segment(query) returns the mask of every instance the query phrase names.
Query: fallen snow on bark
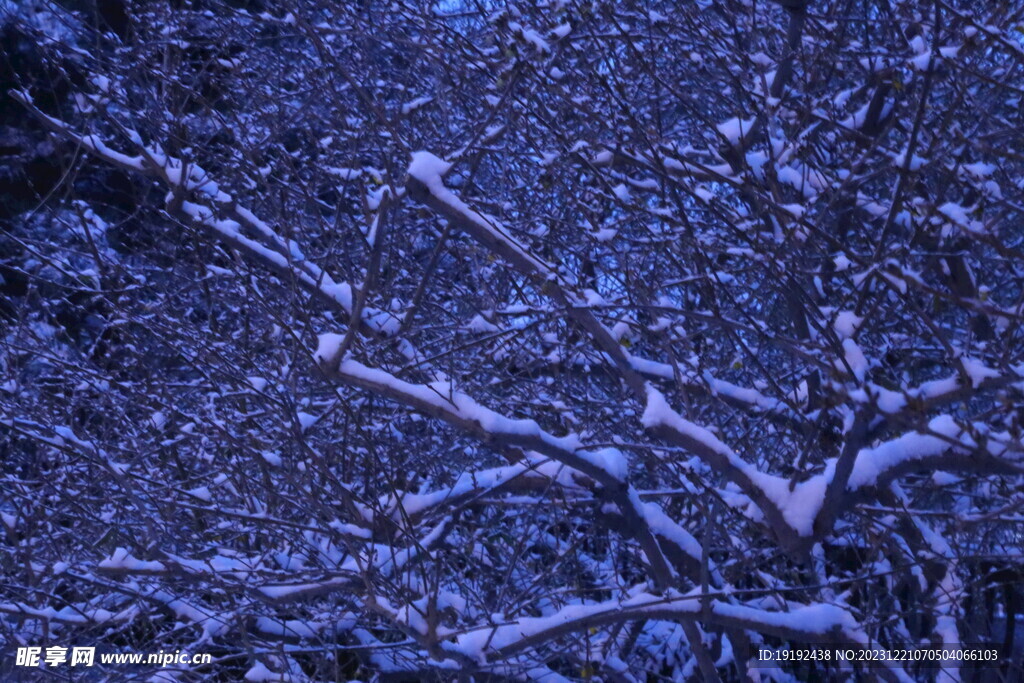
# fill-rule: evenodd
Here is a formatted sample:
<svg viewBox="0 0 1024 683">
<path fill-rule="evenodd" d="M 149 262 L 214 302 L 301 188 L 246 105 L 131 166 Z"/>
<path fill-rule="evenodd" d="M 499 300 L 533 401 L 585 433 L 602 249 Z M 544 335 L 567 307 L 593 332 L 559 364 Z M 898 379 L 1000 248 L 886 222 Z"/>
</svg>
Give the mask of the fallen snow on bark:
<svg viewBox="0 0 1024 683">
<path fill-rule="evenodd" d="M 863 317 L 857 315 L 851 311 L 839 311 L 836 315 L 833 325 L 834 329 L 841 339 L 852 338 L 857 330 L 862 324 L 864 320 Z"/>
<path fill-rule="evenodd" d="M 550 264 L 540 259 L 525 249 L 494 220 L 485 217 L 474 210 L 461 200 L 444 185 L 443 178 L 451 168 L 451 164 L 426 151 L 419 151 L 412 154 L 412 160 L 407 170 L 408 175 L 423 184 L 434 198 L 446 205 L 452 210 L 514 251 L 521 257 L 529 261 L 550 277 L 557 277 L 557 270 Z"/>
<path fill-rule="evenodd" d="M 697 613 L 701 607 L 699 601 L 694 598 L 672 600 L 645 592 L 640 590 L 631 597 L 599 603 L 567 605 L 549 616 L 537 617 L 527 617 L 508 623 L 472 630 L 457 637 L 452 649 L 485 664 L 487 654 L 514 646 L 519 642 L 557 628 L 584 629 L 590 619 L 620 612 L 629 607 L 640 616 L 644 606 L 659 605 L 667 608 L 669 604 L 682 613 Z"/>
<path fill-rule="evenodd" d="M 845 338 L 843 342 L 844 356 L 846 363 L 858 381 L 864 381 L 868 368 L 868 363 L 862 351 L 855 341 L 851 338 Z"/>
<path fill-rule="evenodd" d="M 419 180 L 432 189 L 434 184 L 439 182 L 451 167 L 451 163 L 447 162 L 433 154 L 425 151 L 419 151 L 412 154 L 412 161 L 407 170 L 409 175 Z"/>
<path fill-rule="evenodd" d="M 626 457 L 620 450 L 610 447 L 597 450 L 579 450 L 576 454 L 586 460 L 594 466 L 603 470 L 619 481 L 625 481 L 628 475 L 628 461 Z"/>
<path fill-rule="evenodd" d="M 726 458 L 730 466 L 743 475 L 777 507 L 787 524 L 801 535 L 809 535 L 813 528 L 814 519 L 822 503 L 826 484 L 813 478 L 798 484 L 790 491 L 788 479 L 762 472 L 748 463 L 708 430 L 683 418 L 670 407 L 661 393 L 649 385 L 647 406 L 642 418 L 643 425 L 648 428 L 665 425 L 700 443 L 709 450 Z"/>
<path fill-rule="evenodd" d="M 248 578 L 255 572 L 263 569 L 262 559 L 258 557 L 246 558 L 227 557 L 219 554 L 207 559 L 199 560 L 177 556 L 166 552 L 168 559 L 187 573 L 198 575 L 206 574 L 231 575 L 244 580 Z"/>
<path fill-rule="evenodd" d="M 562 454 L 565 459 L 579 459 L 592 466 L 592 470 L 583 469 L 584 474 L 591 476 L 607 475 L 619 481 L 624 481 L 628 470 L 628 463 L 625 456 L 617 449 L 607 448 L 596 450 L 584 448 L 579 436 L 574 434 L 558 437 L 546 432 L 534 420 L 509 418 L 481 405 L 468 395 L 453 388 L 450 382 L 436 382 L 426 385 L 406 382 L 383 370 L 368 367 L 352 359 L 345 359 L 339 366 L 338 373 L 351 379 L 390 389 L 391 395 L 401 400 L 413 399 L 422 405 L 440 410 L 451 419 L 474 423 L 485 433 L 495 436 L 501 435 L 517 440 L 536 439 Z M 573 466 L 580 468 L 584 465 L 577 462 Z"/>
<path fill-rule="evenodd" d="M 668 516 L 660 506 L 655 503 L 647 503 L 636 506 L 642 510 L 644 517 L 651 531 L 670 540 L 685 553 L 698 562 L 703 560 L 702 546 L 691 534 Z M 708 564 L 711 571 L 715 571 L 716 566 L 713 560 L 708 557 Z"/>
<path fill-rule="evenodd" d="M 754 118 L 746 119 L 732 118 L 716 126 L 717 131 L 725 137 L 730 143 L 734 145 L 740 142 L 746 134 L 752 130 L 755 120 Z"/>
<path fill-rule="evenodd" d="M 742 473 L 778 508 L 787 524 L 800 535 L 807 536 L 813 533 L 815 521 L 823 503 L 826 490 L 835 474 L 836 459 L 829 460 L 824 472 L 791 486 L 789 479 L 762 472 L 743 460 L 719 439 L 704 428 L 687 421 L 670 408 L 662 394 L 649 386 L 647 407 L 643 417 L 643 424 L 648 427 L 661 424 L 668 425 L 700 442 L 709 449 L 727 458 L 730 465 Z M 955 447 L 972 448 L 977 445 L 949 415 L 942 415 L 931 420 L 928 426 L 929 433 L 912 432 L 872 448 L 863 449 L 857 454 L 846 488 L 853 491 L 875 485 L 884 474 L 907 462 L 944 454 Z"/>
<path fill-rule="evenodd" d="M 568 633 L 587 629 L 593 625 L 635 619 L 694 619 L 699 617 L 703 606 L 699 594 L 683 594 L 669 589 L 664 596 L 647 593 L 643 587 L 635 587 L 620 598 L 603 602 L 567 605 L 550 615 L 538 617 L 526 617 L 506 623 L 475 629 L 457 636 L 454 643 L 446 643 L 445 647 L 484 664 L 489 656 L 504 650 L 513 650 L 532 638 L 546 636 L 551 633 Z M 741 604 L 732 604 L 716 600 L 710 603 L 710 612 L 719 620 L 753 629 L 792 636 L 799 635 L 820 641 L 831 635 L 839 635 L 842 641 L 868 644 L 868 639 L 856 619 L 845 609 L 829 604 L 790 605 L 788 611 L 773 611 Z"/>
<path fill-rule="evenodd" d="M 859 488 L 874 485 L 882 474 L 905 462 L 943 454 L 961 441 L 962 430 L 949 415 L 941 415 L 931 420 L 928 425 L 928 429 L 936 434 L 909 433 L 875 447 L 862 450 L 858 453 L 847 485 L 848 489 L 855 490 Z"/>
<path fill-rule="evenodd" d="M 304 432 L 308 430 L 316 424 L 319 420 L 319 416 L 302 411 L 297 411 L 296 416 L 300 426 L 301 431 Z"/>
<path fill-rule="evenodd" d="M 406 116 L 430 103 L 435 99 L 431 96 L 424 96 L 415 99 L 402 105 L 401 110 L 402 114 Z"/>
<path fill-rule="evenodd" d="M 358 557 L 350 557 L 337 568 L 337 575 L 319 581 L 265 585 L 258 589 L 263 596 L 273 601 L 287 601 L 301 598 L 307 595 L 328 592 L 358 584 L 368 567 L 386 577 L 401 569 L 409 562 L 427 550 L 442 537 L 450 522 L 447 517 L 418 539 L 414 539 L 410 546 L 397 550 L 391 545 L 375 544 L 367 549 Z"/>
<path fill-rule="evenodd" d="M 180 618 L 201 625 L 203 634 L 197 643 L 201 643 L 225 633 L 230 629 L 230 625 L 226 618 L 218 615 L 215 611 L 209 608 L 199 607 L 194 604 L 163 590 L 153 590 L 148 596 L 162 603 Z"/>
<path fill-rule="evenodd" d="M 974 388 L 978 388 L 986 379 L 1000 377 L 1000 372 L 984 365 L 982 361 L 971 357 L 963 356 L 960 361 Z"/>
<path fill-rule="evenodd" d="M 755 388 L 741 386 L 715 376 L 708 370 L 689 369 L 681 364 L 677 376 L 676 366 L 647 359 L 631 354 L 629 360 L 633 369 L 642 374 L 667 380 L 679 380 L 688 385 L 698 384 L 702 381 L 714 395 L 719 395 L 748 405 L 761 411 L 786 413 L 791 411 L 783 401 L 767 396 Z"/>
<path fill-rule="evenodd" d="M 917 398 L 926 399 L 934 399 L 941 396 L 951 394 L 958 390 L 960 386 L 958 376 L 954 374 L 944 378 L 924 382 L 917 387 L 908 390 L 908 394 Z"/>
<path fill-rule="evenodd" d="M 559 466 L 546 458 L 528 451 L 523 461 L 511 465 L 472 472 L 463 472 L 451 486 L 424 493 L 391 494 L 381 498 L 380 502 L 383 509 L 388 510 L 394 519 L 420 514 L 447 501 L 472 493 L 482 494 L 507 484 L 520 477 L 529 476 L 539 476 L 570 487 L 574 483 L 567 477 L 559 476 L 568 469 Z"/>
<path fill-rule="evenodd" d="M 500 332 L 502 330 L 498 326 L 490 322 L 481 315 L 478 314 L 472 318 L 465 328 L 467 331 L 480 334 L 487 334 Z"/>
<path fill-rule="evenodd" d="M 273 619 L 264 615 L 256 618 L 255 626 L 260 632 L 271 635 L 304 639 L 313 639 L 328 626 L 328 624 L 294 619 L 284 620 Z"/>
<path fill-rule="evenodd" d="M 163 572 L 167 569 L 163 563 L 156 561 L 148 561 L 140 560 L 131 555 L 128 550 L 122 547 L 117 547 L 110 557 L 98 563 L 98 568 L 111 571 L 127 571 L 139 573 L 148 572 Z"/>
<path fill-rule="evenodd" d="M 813 532 L 814 523 L 823 503 L 827 482 L 825 476 L 816 476 L 795 484 L 791 491 L 789 479 L 759 472 L 755 472 L 752 477 L 755 482 L 780 511 L 788 525 L 802 536 L 810 536 Z"/>
<path fill-rule="evenodd" d="M 643 426 L 647 428 L 653 428 L 663 425 L 667 426 L 699 442 L 712 451 L 727 458 L 732 465 L 745 471 L 750 467 L 743 461 L 725 444 L 707 429 L 685 419 L 670 407 L 663 394 L 652 386 L 648 384 L 646 407 L 641 419 Z"/>
<path fill-rule="evenodd" d="M 314 357 L 318 363 L 322 363 L 338 359 L 337 355 L 343 342 L 345 335 L 334 333 L 327 333 L 318 335 L 318 345 Z"/>
<path fill-rule="evenodd" d="M 891 390 L 873 383 L 868 383 L 867 387 L 869 394 L 874 400 L 876 407 L 882 412 L 888 414 L 896 414 L 906 407 L 907 403 L 906 397 L 902 392 Z"/>
<path fill-rule="evenodd" d="M 135 618 L 139 612 L 138 607 L 133 606 L 116 613 L 108 610 L 81 604 L 67 605 L 58 610 L 51 607 L 35 607 L 19 602 L 0 603 L 0 613 L 33 617 L 63 624 L 78 625 L 91 625 L 127 622 Z"/>
<path fill-rule="evenodd" d="M 146 150 L 147 157 L 126 155 L 109 147 L 96 135 L 78 135 L 62 122 L 39 112 L 46 120 L 98 156 L 112 163 L 147 174 L 155 163 L 161 170 L 162 178 L 171 189 L 167 196 L 168 204 L 176 200 L 175 189 L 183 189 L 201 192 L 220 205 L 227 206 L 242 223 L 231 219 L 216 219 L 214 210 L 207 206 L 189 201 L 182 201 L 179 208 L 195 220 L 220 234 L 230 242 L 236 243 L 278 268 L 293 270 L 306 285 L 334 299 L 347 311 L 351 312 L 353 303 L 351 287 L 346 283 L 338 283 L 304 256 L 296 241 L 284 239 L 247 208 L 237 205 L 233 197 L 221 191 L 215 181 L 198 165 L 168 156 L 153 146 L 146 147 L 136 133 L 135 142 Z M 399 329 L 400 319 L 386 312 L 367 307 L 363 312 L 363 320 L 370 328 L 392 337 Z M 270 247 L 243 234 L 242 222 L 271 243 Z M 31 106 L 31 99 L 28 93 L 13 93 L 14 97 Z M 328 169 L 348 172 L 350 178 L 356 171 L 351 169 Z M 186 165 L 189 169 L 185 178 L 183 170 Z"/>
</svg>

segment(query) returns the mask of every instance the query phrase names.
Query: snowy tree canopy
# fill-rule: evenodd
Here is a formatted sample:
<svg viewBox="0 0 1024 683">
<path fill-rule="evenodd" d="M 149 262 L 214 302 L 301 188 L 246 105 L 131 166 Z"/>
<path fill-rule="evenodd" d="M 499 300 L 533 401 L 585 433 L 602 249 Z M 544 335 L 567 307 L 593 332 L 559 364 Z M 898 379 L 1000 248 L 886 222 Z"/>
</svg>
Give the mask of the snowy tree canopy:
<svg viewBox="0 0 1024 683">
<path fill-rule="evenodd" d="M 1024 392 L 1024 2 L 873 0 L 425 0 L 0 1 L 0 666 L 9 672 L 17 645 L 94 645 L 104 650 L 212 652 L 211 665 L 157 669 L 95 668 L 105 679 L 299 681 L 1021 680 L 1024 670 Z M 999 649 L 998 664 L 758 662 L 758 650 L 817 646 L 956 649 L 974 644 Z"/>
</svg>

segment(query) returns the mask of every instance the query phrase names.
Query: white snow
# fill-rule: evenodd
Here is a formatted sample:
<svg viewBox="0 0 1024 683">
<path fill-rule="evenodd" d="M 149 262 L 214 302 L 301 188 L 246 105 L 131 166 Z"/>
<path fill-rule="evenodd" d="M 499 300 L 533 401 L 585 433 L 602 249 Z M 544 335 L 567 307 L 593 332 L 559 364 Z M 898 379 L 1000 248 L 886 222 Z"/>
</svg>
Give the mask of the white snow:
<svg viewBox="0 0 1024 683">
<path fill-rule="evenodd" d="M 955 446 L 948 440 L 943 438 L 954 439 L 961 433 L 961 429 L 949 415 L 942 415 L 930 420 L 928 428 L 937 435 L 912 432 L 872 448 L 864 449 L 858 453 L 846 488 L 851 490 L 874 485 L 883 473 L 904 462 L 943 454 Z"/>
<path fill-rule="evenodd" d="M 402 114 L 406 116 L 428 104 L 435 99 L 431 96 L 424 96 L 415 99 L 402 105 L 401 110 Z"/>
<path fill-rule="evenodd" d="M 159 573 L 163 572 L 167 569 L 163 563 L 156 561 L 146 561 L 140 560 L 132 556 L 127 549 L 118 546 L 110 557 L 98 563 L 98 568 L 108 570 L 120 570 L 139 573 Z"/>
<path fill-rule="evenodd" d="M 475 211 L 453 193 L 444 185 L 443 176 L 451 169 L 451 164 L 426 151 L 419 151 L 412 154 L 412 160 L 407 172 L 410 177 L 416 179 L 425 186 L 432 196 L 490 238 L 498 241 L 521 258 L 546 275 L 557 278 L 558 270 L 526 249 L 504 229 L 495 219 L 487 218 Z"/>
<path fill-rule="evenodd" d="M 908 163 L 906 150 L 904 152 L 896 156 L 893 160 L 894 165 L 901 169 L 906 168 L 911 171 L 919 171 L 927 162 L 927 160 L 916 155 L 912 155 Z"/>
<path fill-rule="evenodd" d="M 329 173 L 343 180 L 353 180 L 362 175 L 362 170 L 360 169 L 337 167 L 325 167 L 324 170 Z"/>
<path fill-rule="evenodd" d="M 649 384 L 647 388 L 647 402 L 641 421 L 644 427 L 653 428 L 663 425 L 668 426 L 685 435 L 701 443 L 713 452 L 736 461 L 736 464 L 746 468 L 746 463 L 742 463 L 732 450 L 708 430 L 685 419 L 673 410 L 668 404 L 662 393 Z"/>
<path fill-rule="evenodd" d="M 310 639 L 315 638 L 325 626 L 325 624 L 294 619 L 282 620 L 272 619 L 265 616 L 261 616 L 256 619 L 256 628 L 260 631 L 267 634 L 297 638 Z"/>
<path fill-rule="evenodd" d="M 858 381 L 864 381 L 868 368 L 868 363 L 862 351 L 855 341 L 851 338 L 845 338 L 843 342 L 844 356 L 847 364 Z"/>
<path fill-rule="evenodd" d="M 789 479 L 758 472 L 750 474 L 752 478 L 779 510 L 788 525 L 804 537 L 812 534 L 814 522 L 824 500 L 824 494 L 827 487 L 827 479 L 823 476 L 815 476 L 796 484 L 791 491 Z"/>
<path fill-rule="evenodd" d="M 959 380 L 958 376 L 954 374 L 945 378 L 924 382 L 915 389 L 907 391 L 913 396 L 925 399 L 933 399 L 937 397 L 950 394 L 956 391 L 959 386 Z"/>
<path fill-rule="evenodd" d="M 881 412 L 888 414 L 895 414 L 902 410 L 907 404 L 906 396 L 900 392 L 891 390 L 869 382 L 868 386 L 875 400 L 876 405 Z"/>
<path fill-rule="evenodd" d="M 907 60 L 915 70 L 921 71 L 925 71 L 930 67 L 933 56 L 931 52 L 925 52 Z"/>
<path fill-rule="evenodd" d="M 625 481 L 628 474 L 628 462 L 624 454 L 617 449 L 608 447 L 598 450 L 589 451 L 583 450 L 577 451 L 577 455 L 585 459 L 596 467 L 602 469 L 615 478 L 621 481 Z"/>
<path fill-rule="evenodd" d="M 968 375 L 974 388 L 978 388 L 986 379 L 1001 377 L 1001 372 L 986 366 L 983 362 L 975 358 L 964 356 L 959 359 L 965 371 Z"/>
<path fill-rule="evenodd" d="M 319 416 L 301 411 L 297 411 L 296 416 L 302 431 L 304 432 L 314 426 L 319 419 Z"/>
<path fill-rule="evenodd" d="M 948 202 L 938 207 L 938 211 L 953 223 L 960 226 L 967 226 L 970 222 L 966 208 L 953 202 Z"/>
<path fill-rule="evenodd" d="M 679 619 L 698 614 L 702 608 L 700 597 L 694 594 L 683 594 L 670 590 L 663 596 L 650 594 L 641 586 L 625 592 L 621 597 L 598 603 L 570 604 L 548 615 L 540 617 L 524 617 L 514 621 L 472 630 L 457 636 L 456 642 L 448 647 L 481 663 L 486 663 L 488 652 L 495 652 L 542 633 L 558 629 L 582 630 L 600 615 L 627 612 L 638 617 Z M 852 614 L 840 606 L 822 603 L 812 604 L 789 603 L 787 611 L 771 611 L 747 605 L 712 600 L 709 607 L 714 616 L 765 632 L 789 635 L 795 633 L 821 637 L 833 632 L 840 632 L 846 639 L 866 644 L 869 640 Z"/>
<path fill-rule="evenodd" d="M 424 184 L 432 188 L 451 169 L 451 164 L 426 151 L 420 151 L 412 153 L 412 161 L 407 170 L 409 175 L 419 180 Z"/>
<path fill-rule="evenodd" d="M 466 329 L 471 332 L 483 334 L 500 332 L 502 329 L 487 320 L 483 316 L 478 314 L 472 318 L 470 322 L 466 325 Z"/>
<path fill-rule="evenodd" d="M 550 51 L 550 47 L 547 42 L 538 31 L 524 26 L 517 22 L 511 21 L 508 25 L 511 32 L 519 35 L 526 41 L 534 46 L 540 53 L 546 53 Z"/>
<path fill-rule="evenodd" d="M 595 450 L 583 448 L 579 435 L 573 434 L 557 437 L 543 430 L 534 420 L 509 418 L 481 405 L 465 393 L 454 390 L 450 382 L 435 382 L 429 385 L 410 384 L 382 370 L 366 366 L 352 359 L 345 359 L 340 364 L 338 373 L 360 384 L 368 383 L 392 398 L 443 415 L 449 420 L 473 422 L 485 433 L 492 437 L 502 436 L 516 443 L 538 439 L 549 451 L 545 453 L 606 483 L 608 478 L 623 481 L 627 467 L 625 457 L 614 449 Z"/>
<path fill-rule="evenodd" d="M 208 486 L 201 486 L 187 490 L 188 494 L 206 502 L 210 502 L 212 499 L 212 495 Z"/>
<path fill-rule="evenodd" d="M 862 324 L 864 319 L 851 311 L 844 310 L 837 313 L 833 326 L 834 329 L 841 339 L 851 338 Z"/>
<path fill-rule="evenodd" d="M 592 289 L 586 287 L 583 292 L 587 305 L 592 307 L 605 306 L 608 302 L 599 293 Z"/>
<path fill-rule="evenodd" d="M 254 683 L 284 682 L 294 680 L 290 674 L 274 672 L 261 662 L 258 661 L 245 673 L 244 680 Z"/>
<path fill-rule="evenodd" d="M 314 356 L 318 363 L 323 363 L 335 359 L 345 337 L 345 335 L 334 333 L 326 333 L 318 336 L 318 346 Z"/>
<path fill-rule="evenodd" d="M 716 128 L 730 143 L 734 145 L 740 142 L 744 136 L 751 131 L 756 120 L 755 118 L 743 119 L 736 117 L 717 125 Z"/>
<path fill-rule="evenodd" d="M 996 170 L 996 166 L 992 164 L 981 162 L 977 162 L 975 163 L 965 164 L 961 167 L 971 175 L 979 179 L 983 179 L 988 177 Z"/>
<path fill-rule="evenodd" d="M 558 26 L 552 30 L 552 34 L 558 38 L 563 38 L 568 35 L 571 31 L 571 25 L 567 23 Z"/>
<path fill-rule="evenodd" d="M 668 516 L 660 506 L 655 503 L 647 503 L 642 506 L 643 515 L 651 531 L 657 534 L 669 539 L 678 547 L 694 560 L 703 561 L 703 552 L 700 543 L 687 531 Z M 710 570 L 714 571 L 715 567 L 714 561 L 708 558 Z"/>
</svg>

